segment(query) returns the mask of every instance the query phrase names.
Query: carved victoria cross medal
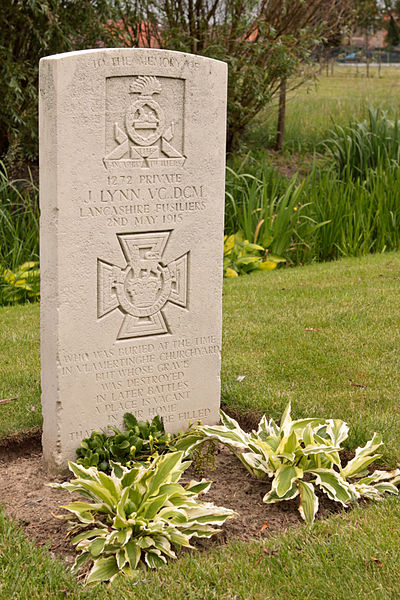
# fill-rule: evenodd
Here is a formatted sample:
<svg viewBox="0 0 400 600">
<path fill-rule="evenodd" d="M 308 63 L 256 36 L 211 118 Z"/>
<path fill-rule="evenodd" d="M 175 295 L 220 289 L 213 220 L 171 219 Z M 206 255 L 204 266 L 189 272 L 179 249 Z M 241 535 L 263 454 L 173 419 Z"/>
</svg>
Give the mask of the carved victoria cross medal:
<svg viewBox="0 0 400 600">
<path fill-rule="evenodd" d="M 187 304 L 187 292 L 188 252 L 166 265 L 160 262 L 171 232 L 157 232 L 153 233 L 127 234 L 116 234 L 126 260 L 126 267 L 120 267 L 98 259 L 98 318 L 103 317 L 118 308 L 125 316 L 116 339 L 126 339 L 168 333 L 168 325 L 162 310 L 168 302 L 185 308 Z"/>
</svg>

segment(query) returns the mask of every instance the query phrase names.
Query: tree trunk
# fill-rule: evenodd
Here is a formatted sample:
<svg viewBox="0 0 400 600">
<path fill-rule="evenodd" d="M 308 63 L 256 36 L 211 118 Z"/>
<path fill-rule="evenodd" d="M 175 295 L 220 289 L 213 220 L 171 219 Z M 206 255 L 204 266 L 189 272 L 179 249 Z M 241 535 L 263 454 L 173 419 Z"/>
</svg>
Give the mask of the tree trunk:
<svg viewBox="0 0 400 600">
<path fill-rule="evenodd" d="M 275 146 L 275 151 L 281 151 L 283 146 L 284 133 L 285 129 L 286 103 L 286 79 L 281 79 L 280 87 L 279 102 L 278 115 L 277 130 L 277 134 Z"/>
<path fill-rule="evenodd" d="M 368 31 L 366 31 L 365 40 L 366 61 L 366 77 L 369 78 L 369 58 L 368 54 L 369 40 L 369 36 Z"/>
</svg>

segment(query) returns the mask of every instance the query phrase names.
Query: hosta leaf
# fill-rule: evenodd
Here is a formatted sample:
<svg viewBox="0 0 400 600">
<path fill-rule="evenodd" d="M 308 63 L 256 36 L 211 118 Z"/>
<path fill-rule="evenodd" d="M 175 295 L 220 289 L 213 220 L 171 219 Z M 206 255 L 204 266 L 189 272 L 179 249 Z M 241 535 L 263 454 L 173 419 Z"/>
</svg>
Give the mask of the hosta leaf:
<svg viewBox="0 0 400 600">
<path fill-rule="evenodd" d="M 297 435 L 298 439 L 302 439 L 303 433 L 307 426 L 310 425 L 314 429 L 320 424 L 325 422 L 324 419 L 318 418 L 309 418 L 307 419 L 303 419 L 292 421 L 291 424 L 290 431 L 294 431 Z"/>
<path fill-rule="evenodd" d="M 177 530 L 172 530 L 169 535 L 172 543 L 177 546 L 181 546 L 185 547 L 192 548 L 191 544 L 190 543 L 190 538 L 189 536 L 182 533 Z"/>
<path fill-rule="evenodd" d="M 87 524 L 94 523 L 95 520 L 93 515 L 91 512 L 80 509 L 82 508 L 77 508 L 73 505 L 77 504 L 81 504 L 79 503 L 72 503 L 68 505 L 61 505 L 61 508 L 68 510 L 74 514 L 78 519 L 81 523 Z"/>
<path fill-rule="evenodd" d="M 312 446 L 308 446 L 303 449 L 303 452 L 305 456 L 316 455 L 325 453 L 329 455 L 329 453 L 332 453 L 337 452 L 341 449 L 338 447 L 334 447 L 330 445 L 320 444 L 316 444 Z"/>
<path fill-rule="evenodd" d="M 258 455 L 254 453 L 248 452 L 240 455 L 241 462 L 244 464 L 249 471 L 254 473 L 257 477 L 261 478 L 267 474 L 270 478 L 273 474 L 273 470 L 269 466 L 267 461 L 262 459 L 261 455 Z"/>
<path fill-rule="evenodd" d="M 87 579 L 87 584 L 92 583 L 98 581 L 106 581 L 108 580 L 119 571 L 115 556 L 110 557 L 97 559 L 94 563 L 93 567 L 91 570 Z"/>
<path fill-rule="evenodd" d="M 100 536 L 106 536 L 108 532 L 108 529 L 104 528 L 95 528 L 97 529 L 92 529 L 78 534 L 71 539 L 71 543 L 74 545 L 78 544 L 80 541 L 89 539 L 93 537 Z"/>
<path fill-rule="evenodd" d="M 392 483 L 387 481 L 385 482 L 381 482 L 374 484 L 375 489 L 376 489 L 381 493 L 389 493 L 397 495 L 399 494 L 399 491 L 397 487 Z"/>
<path fill-rule="evenodd" d="M 124 548 L 121 548 L 116 554 L 116 558 L 118 569 L 121 570 L 127 562 L 128 561 Z"/>
<path fill-rule="evenodd" d="M 132 570 L 136 569 L 140 560 L 142 550 L 138 544 L 134 540 L 130 540 L 124 547 L 125 554 L 128 561 Z"/>
<path fill-rule="evenodd" d="M 163 536 L 155 536 L 155 545 L 157 549 L 158 549 L 169 557 L 175 559 L 176 555 L 171 548 L 171 545 L 167 538 Z"/>
<path fill-rule="evenodd" d="M 149 568 L 154 569 L 156 569 L 162 566 L 166 563 L 166 560 L 164 556 L 156 554 L 155 552 L 146 552 L 145 557 L 145 561 Z"/>
<path fill-rule="evenodd" d="M 77 464 L 70 461 L 68 463 L 69 468 L 73 473 L 77 479 L 85 479 L 92 480 L 94 479 L 93 475 L 93 471 L 89 468 L 85 468 Z"/>
<path fill-rule="evenodd" d="M 279 429 L 278 427 L 272 419 L 269 422 L 264 414 L 258 425 L 258 429 L 257 430 L 256 435 L 259 436 L 263 433 L 264 433 L 268 436 L 275 436 L 279 435 Z"/>
<path fill-rule="evenodd" d="M 343 421 L 338 419 L 332 420 L 328 420 L 327 432 L 330 437 L 334 446 L 339 446 L 347 439 L 348 435 L 349 428 L 347 424 Z"/>
<path fill-rule="evenodd" d="M 303 473 L 301 469 L 294 467 L 290 465 L 281 465 L 275 473 L 275 477 L 272 483 L 272 488 L 276 493 L 278 497 L 282 498 L 292 487 L 294 482 L 297 478 L 302 477 Z"/>
<path fill-rule="evenodd" d="M 288 436 L 290 433 L 290 426 L 292 422 L 291 416 L 290 415 L 291 409 L 291 405 L 290 401 L 289 401 L 285 409 L 281 419 L 280 430 L 283 431 L 285 436 Z"/>
<path fill-rule="evenodd" d="M 106 540 L 104 537 L 98 537 L 92 541 L 87 548 L 90 553 L 92 557 L 96 558 L 99 557 L 102 552 L 103 551 Z"/>
<path fill-rule="evenodd" d="M 98 471 L 98 480 L 102 485 L 110 494 L 111 498 L 112 496 L 113 503 L 117 503 L 120 493 L 120 484 L 118 487 L 112 477 L 111 477 L 100 471 Z"/>
<path fill-rule="evenodd" d="M 316 469 L 312 472 L 316 475 L 316 484 L 322 488 L 332 500 L 339 502 L 345 507 L 352 499 L 351 493 L 349 489 L 349 484 L 336 472 L 331 469 Z"/>
<path fill-rule="evenodd" d="M 192 481 L 188 482 L 190 483 L 186 485 L 186 490 L 191 492 L 197 495 L 197 494 L 204 493 L 208 492 L 211 486 L 211 481 L 207 481 L 203 478 L 200 482 Z"/>
<path fill-rule="evenodd" d="M 292 487 L 288 491 L 284 496 L 280 497 L 277 495 L 275 490 L 271 489 L 271 491 L 266 494 L 263 498 L 263 502 L 268 503 L 274 503 L 282 501 L 290 500 L 296 497 L 299 493 L 298 487 L 296 483 L 293 483 Z"/>
<path fill-rule="evenodd" d="M 313 429 L 310 423 L 306 426 L 306 427 L 303 432 L 303 441 L 305 445 L 306 446 L 310 446 L 314 445 L 314 440 Z"/>
<path fill-rule="evenodd" d="M 374 485 L 356 484 L 352 484 L 351 487 L 353 491 L 355 491 L 354 495 L 356 498 L 363 497 L 373 500 L 377 501 L 382 499 L 382 495 L 376 488 Z"/>
<path fill-rule="evenodd" d="M 232 445 L 233 447 L 237 447 L 241 449 L 245 449 L 247 445 L 247 441 L 249 438 L 249 436 L 243 432 L 238 433 L 237 431 L 227 430 L 223 427 L 217 426 L 204 426 L 198 428 L 201 432 L 205 433 L 208 438 L 214 439 L 223 443 Z"/>
<path fill-rule="evenodd" d="M 164 484 L 159 488 L 158 495 L 166 495 L 166 501 L 176 496 L 181 497 L 186 497 L 186 488 L 177 483 L 171 483 Z"/>
<path fill-rule="evenodd" d="M 219 412 L 222 424 L 228 429 L 230 430 L 234 430 L 239 433 L 243 434 L 244 433 L 237 421 L 225 413 L 221 410 Z"/>
<path fill-rule="evenodd" d="M 149 520 L 153 519 L 164 504 L 167 498 L 167 494 L 163 494 L 156 497 L 144 503 L 140 510 L 138 514 L 142 515 L 144 519 Z"/>
<path fill-rule="evenodd" d="M 166 507 L 159 511 L 157 516 L 161 518 L 173 522 L 171 523 L 179 524 L 187 522 L 188 518 L 185 510 L 174 507 Z"/>
<path fill-rule="evenodd" d="M 382 456 L 379 454 L 373 454 L 382 444 L 381 436 L 374 432 L 373 438 L 367 442 L 365 446 L 356 449 L 355 456 L 346 466 L 341 472 L 341 473 L 344 478 L 353 477 L 358 473 L 363 471 L 366 467 L 377 459 Z"/>
<path fill-rule="evenodd" d="M 391 480 L 392 485 L 398 481 L 400 482 L 400 469 L 395 469 L 391 471 L 386 471 L 376 470 L 370 475 L 359 480 L 358 483 L 363 484 L 368 484 L 378 482 Z"/>
<path fill-rule="evenodd" d="M 314 520 L 316 514 L 318 510 L 318 499 L 315 494 L 313 485 L 311 483 L 300 480 L 298 480 L 297 483 L 299 489 L 300 497 L 300 503 L 299 510 L 301 517 L 305 520 L 307 524 L 312 524 Z"/>
<path fill-rule="evenodd" d="M 175 442 L 175 448 L 179 451 L 183 451 L 185 457 L 197 446 L 201 444 L 205 441 L 204 437 L 199 429 L 197 429 L 198 433 L 191 435 L 186 435 L 180 439 Z"/>
<path fill-rule="evenodd" d="M 115 530 L 109 534 L 107 542 L 118 547 L 124 546 L 128 542 L 131 537 L 132 533 L 132 528 L 128 527 L 120 530 Z"/>
<path fill-rule="evenodd" d="M 85 551 L 86 552 L 83 552 L 77 556 L 73 565 L 71 568 L 71 573 L 74 575 L 82 568 L 85 563 L 89 561 L 91 557 L 89 552 Z"/>
<path fill-rule="evenodd" d="M 188 535 L 200 538 L 209 538 L 222 530 L 214 528 L 204 525 L 195 524 L 195 525 L 192 529 L 189 525 L 185 531 Z"/>
<path fill-rule="evenodd" d="M 156 467 L 153 475 L 150 480 L 146 496 L 147 498 L 156 493 L 162 484 L 170 480 L 171 474 L 173 471 L 181 461 L 183 456 L 183 452 L 173 452 L 160 457 L 162 458 L 157 459 Z"/>
</svg>

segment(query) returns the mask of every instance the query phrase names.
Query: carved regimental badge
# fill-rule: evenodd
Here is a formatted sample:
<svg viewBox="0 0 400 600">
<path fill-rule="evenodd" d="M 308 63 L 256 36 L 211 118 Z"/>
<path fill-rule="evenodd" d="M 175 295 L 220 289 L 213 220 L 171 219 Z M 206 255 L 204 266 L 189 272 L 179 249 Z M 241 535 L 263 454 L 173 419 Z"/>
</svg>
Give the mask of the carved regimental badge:
<svg viewBox="0 0 400 600">
<path fill-rule="evenodd" d="M 126 259 L 126 266 L 122 268 L 98 259 L 98 318 L 102 317 L 118 308 L 125 316 L 117 339 L 126 339 L 168 333 L 169 329 L 162 310 L 168 302 L 183 307 L 187 306 L 188 252 L 165 266 L 161 261 L 164 250 L 171 232 L 157 232 L 153 233 L 129 234 L 116 235 Z"/>
<path fill-rule="evenodd" d="M 183 115 L 174 114 L 167 116 L 166 112 L 171 111 L 171 93 L 173 99 L 179 91 L 171 88 L 171 81 L 164 81 L 165 94 L 160 79 L 153 76 L 138 76 L 129 86 L 129 93 L 132 99 L 120 121 L 113 121 L 113 138 L 111 142 L 112 150 L 104 157 L 104 165 L 109 169 L 120 167 L 135 169 L 182 166 L 186 159 L 178 146 L 182 146 L 182 135 L 176 131 L 176 124 L 173 119 L 181 121 L 180 128 L 182 128 Z"/>
</svg>

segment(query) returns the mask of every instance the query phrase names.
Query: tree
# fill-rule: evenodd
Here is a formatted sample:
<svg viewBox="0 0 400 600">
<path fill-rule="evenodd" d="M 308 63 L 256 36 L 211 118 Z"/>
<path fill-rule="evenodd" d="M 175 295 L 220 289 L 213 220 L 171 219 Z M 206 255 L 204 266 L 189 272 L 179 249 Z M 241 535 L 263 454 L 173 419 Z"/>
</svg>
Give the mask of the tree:
<svg viewBox="0 0 400 600">
<path fill-rule="evenodd" d="M 367 77 L 369 77 L 369 36 L 374 33 L 381 24 L 381 6 L 377 0 L 355 0 L 354 18 L 354 22 L 364 34 L 365 38 L 365 48 L 367 71 Z"/>
<path fill-rule="evenodd" d="M 338 28 L 349 12 L 347 0 L 153 0 L 138 3 L 127 0 L 116 0 L 115 5 L 119 14 L 118 21 L 125 24 L 116 31 L 116 44 L 132 46 L 136 43 L 131 38 L 136 29 L 130 24 L 137 22 L 139 13 L 143 23 L 147 24 L 150 37 L 157 40 L 159 47 L 198 54 L 226 61 L 229 67 L 228 94 L 228 125 L 227 148 L 231 150 L 238 147 L 243 131 L 261 109 L 265 107 L 279 92 L 284 80 L 287 89 L 304 82 L 310 75 L 306 68 L 313 60 L 312 53 L 321 42 L 322 38 L 334 28 Z M 301 71 L 303 75 L 295 81 L 293 77 Z"/>
<path fill-rule="evenodd" d="M 38 152 L 38 129 L 37 125 L 38 97 L 38 64 L 41 57 L 56 53 L 98 45 L 99 41 L 104 37 L 104 25 L 111 13 L 108 0 L 81 0 L 77 2 L 71 0 L 3 0 L 0 16 L 0 61 L 2 65 L 0 72 L 0 87 L 2 91 L 2 102 L 0 110 L 0 158 L 5 159 L 12 164 L 24 160 L 36 160 Z"/>
<path fill-rule="evenodd" d="M 390 14 L 387 26 L 386 44 L 390 47 L 397 46 L 400 44 L 400 31 L 398 26 L 392 14 Z"/>
<path fill-rule="evenodd" d="M 313 64 L 313 52 L 325 35 L 338 28 L 348 13 L 348 0 L 39 0 L 3 0 L 3 7 L 0 13 L 0 59 L 3 65 L 0 77 L 3 101 L 0 113 L 0 156 L 7 156 L 10 162 L 20 159 L 34 160 L 37 156 L 37 102 L 38 62 L 42 56 L 65 51 L 105 45 L 129 47 L 148 46 L 170 49 L 198 54 L 226 61 L 229 67 L 228 98 L 228 150 L 239 147 L 241 134 L 258 112 L 278 94 L 284 81 L 287 90 L 304 82 L 312 75 L 306 66 Z"/>
</svg>

